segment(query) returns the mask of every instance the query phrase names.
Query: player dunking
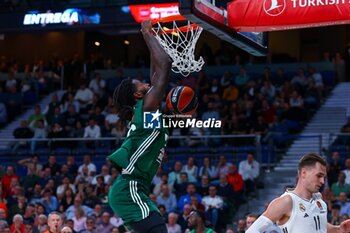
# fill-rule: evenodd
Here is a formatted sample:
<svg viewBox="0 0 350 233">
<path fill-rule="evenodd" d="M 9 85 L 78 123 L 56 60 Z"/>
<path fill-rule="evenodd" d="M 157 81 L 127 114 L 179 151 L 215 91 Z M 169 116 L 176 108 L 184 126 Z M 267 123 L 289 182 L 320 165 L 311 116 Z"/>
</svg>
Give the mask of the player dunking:
<svg viewBox="0 0 350 233">
<path fill-rule="evenodd" d="M 108 197 L 111 208 L 124 220 L 125 224 L 136 232 L 141 233 L 163 233 L 167 232 L 166 226 L 156 206 L 148 197 L 151 182 L 162 160 L 164 149 L 168 136 L 166 129 L 145 129 L 143 123 L 143 112 L 156 112 L 161 106 L 161 101 L 165 93 L 168 83 L 171 66 L 171 60 L 167 53 L 162 48 L 152 33 L 152 26 L 150 21 L 144 21 L 142 24 L 142 33 L 151 55 L 151 85 L 136 80 L 124 79 L 116 89 L 114 95 L 114 100 L 116 105 L 120 110 L 120 116 L 122 120 L 130 121 L 130 127 L 127 137 L 119 149 L 108 157 L 111 162 L 121 170 L 122 175 L 119 176 L 110 189 Z"/>
<path fill-rule="evenodd" d="M 273 200 L 266 210 L 253 224 L 245 233 L 261 233 L 274 223 L 277 223 L 281 229 L 283 233 L 345 233 L 350 231 L 350 220 L 346 220 L 338 226 L 327 223 L 327 206 L 319 192 L 320 187 L 324 184 L 326 173 L 326 161 L 319 155 L 313 153 L 309 153 L 300 158 L 298 170 L 298 180 L 295 189 L 286 191 L 282 196 Z"/>
</svg>

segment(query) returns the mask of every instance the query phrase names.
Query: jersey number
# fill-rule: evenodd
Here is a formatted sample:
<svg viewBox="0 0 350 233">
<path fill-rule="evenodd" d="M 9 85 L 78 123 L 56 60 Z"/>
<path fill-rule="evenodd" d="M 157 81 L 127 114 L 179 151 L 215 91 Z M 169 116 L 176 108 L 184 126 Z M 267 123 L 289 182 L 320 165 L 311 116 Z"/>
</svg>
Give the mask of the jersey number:
<svg viewBox="0 0 350 233">
<path fill-rule="evenodd" d="M 319 215 L 315 216 L 314 215 L 315 228 L 316 226 L 316 231 L 320 230 L 320 219 Z"/>
</svg>

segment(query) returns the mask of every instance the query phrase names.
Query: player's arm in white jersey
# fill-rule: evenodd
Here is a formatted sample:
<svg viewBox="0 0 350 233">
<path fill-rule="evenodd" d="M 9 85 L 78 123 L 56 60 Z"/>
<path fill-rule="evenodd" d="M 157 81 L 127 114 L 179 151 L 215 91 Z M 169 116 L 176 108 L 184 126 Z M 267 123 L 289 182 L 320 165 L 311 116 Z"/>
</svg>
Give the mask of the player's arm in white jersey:
<svg viewBox="0 0 350 233">
<path fill-rule="evenodd" d="M 290 216 L 293 206 L 292 198 L 288 195 L 284 195 L 286 196 L 279 197 L 273 200 L 268 207 L 264 213 L 254 222 L 252 226 L 250 226 L 246 233 L 262 233 L 269 227 L 275 223 L 282 225 L 287 222 Z M 350 220 L 346 220 L 338 226 L 333 225 L 328 223 L 327 226 L 327 233 L 346 233 L 350 232 Z"/>
<path fill-rule="evenodd" d="M 286 196 L 279 197 L 273 200 L 268 207 L 264 213 L 250 226 L 246 232 L 247 233 L 261 233 L 265 231 L 265 230 L 275 223 L 283 224 L 288 221 L 289 217 L 290 217 L 293 206 L 293 202 L 290 196 L 288 195 L 284 195 Z"/>
</svg>

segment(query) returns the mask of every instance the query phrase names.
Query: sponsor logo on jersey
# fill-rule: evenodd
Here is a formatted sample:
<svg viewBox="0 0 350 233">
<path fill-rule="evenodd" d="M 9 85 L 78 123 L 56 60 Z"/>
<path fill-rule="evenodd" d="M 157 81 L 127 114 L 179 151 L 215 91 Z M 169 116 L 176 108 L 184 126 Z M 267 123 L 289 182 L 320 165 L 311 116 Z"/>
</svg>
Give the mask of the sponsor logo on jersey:
<svg viewBox="0 0 350 233">
<path fill-rule="evenodd" d="M 316 204 L 321 211 L 323 210 L 322 203 L 321 205 L 320 201 L 317 201 Z"/>
<path fill-rule="evenodd" d="M 308 217 L 310 216 L 306 213 L 305 212 L 304 218 Z"/>
<path fill-rule="evenodd" d="M 264 11 L 267 15 L 272 16 L 277 16 L 281 14 L 282 14 L 286 7 L 286 3 L 285 0 L 265 0 L 263 6 Z"/>
<path fill-rule="evenodd" d="M 300 211 L 305 212 L 306 210 L 305 206 L 301 203 L 299 203 L 299 207 Z"/>
</svg>

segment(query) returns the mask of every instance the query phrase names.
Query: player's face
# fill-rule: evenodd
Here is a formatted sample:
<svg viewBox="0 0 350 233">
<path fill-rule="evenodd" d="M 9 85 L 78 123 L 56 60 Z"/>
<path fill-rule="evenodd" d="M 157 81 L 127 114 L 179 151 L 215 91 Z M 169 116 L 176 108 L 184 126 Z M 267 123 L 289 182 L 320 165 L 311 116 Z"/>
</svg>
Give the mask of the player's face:
<svg viewBox="0 0 350 233">
<path fill-rule="evenodd" d="M 195 213 L 191 213 L 188 219 L 188 226 L 194 228 L 197 226 L 197 215 Z"/>
<path fill-rule="evenodd" d="M 136 98 L 143 98 L 143 96 L 147 93 L 150 88 L 150 85 L 147 83 L 140 82 L 139 80 L 133 79 L 132 82 L 135 88 L 135 94 Z"/>
<path fill-rule="evenodd" d="M 315 166 L 307 170 L 306 173 L 307 182 L 306 186 L 309 190 L 312 193 L 319 192 L 319 190 L 324 183 L 325 181 L 326 171 L 326 167 L 319 163 L 316 163 Z"/>
</svg>

